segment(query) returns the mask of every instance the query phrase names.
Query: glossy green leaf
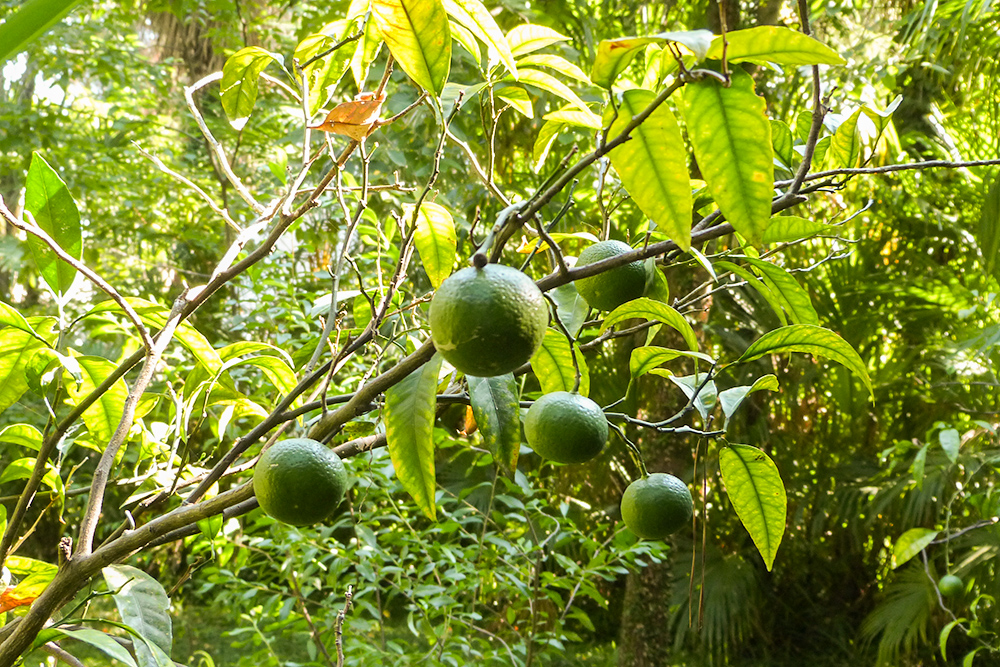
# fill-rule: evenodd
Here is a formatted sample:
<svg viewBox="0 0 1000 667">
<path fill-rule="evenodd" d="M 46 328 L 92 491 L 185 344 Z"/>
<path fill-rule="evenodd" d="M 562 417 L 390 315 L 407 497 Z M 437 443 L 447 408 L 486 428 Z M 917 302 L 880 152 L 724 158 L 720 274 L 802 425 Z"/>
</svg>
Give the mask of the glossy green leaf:
<svg viewBox="0 0 1000 667">
<path fill-rule="evenodd" d="M 947 663 L 946 647 L 951 632 L 954 628 L 967 620 L 963 617 L 959 617 L 945 625 L 939 635 L 939 646 L 943 660 Z"/>
<path fill-rule="evenodd" d="M 28 384 L 25 370 L 32 357 L 42 347 L 42 343 L 29 333 L 13 328 L 7 327 L 0 330 L 0 414 L 18 400 L 28 388 Z"/>
<path fill-rule="evenodd" d="M 519 412 L 518 386 L 512 373 L 498 376 L 485 378 L 467 376 L 472 410 L 478 427 L 489 450 L 502 469 L 511 475 L 516 470 L 521 438 Z"/>
<path fill-rule="evenodd" d="M 895 97 L 885 110 L 880 111 L 867 105 L 862 107 L 862 111 L 874 124 L 878 133 L 882 133 L 891 122 L 892 116 L 903 100 L 903 96 L 900 94 Z"/>
<path fill-rule="evenodd" d="M 896 542 L 893 547 L 892 562 L 892 568 L 897 568 L 904 564 L 918 554 L 932 542 L 939 535 L 938 531 L 925 528 L 913 528 L 905 532 Z"/>
<path fill-rule="evenodd" d="M 574 106 L 566 106 L 542 116 L 544 120 L 557 122 L 579 127 L 582 127 L 594 130 L 598 130 L 603 127 L 600 116 L 590 112 L 586 112 Z"/>
<path fill-rule="evenodd" d="M 337 84 L 349 69 L 353 52 L 346 45 L 301 68 L 308 85 L 309 97 L 308 113 L 311 117 L 327 104 Z M 339 41 L 347 37 L 355 28 L 353 22 L 336 21 L 332 30 L 338 36 L 338 40 L 326 34 L 309 35 L 298 44 L 294 53 L 294 57 L 300 65 L 325 52 Z"/>
<path fill-rule="evenodd" d="M 550 327 L 546 332 L 541 346 L 531 359 L 531 365 L 544 394 L 559 391 L 569 391 L 573 389 L 576 377 L 568 340 L 562 333 Z M 582 353 L 576 344 L 576 358 L 580 369 L 581 379 L 578 393 L 588 397 L 590 385 L 589 370 Z"/>
<path fill-rule="evenodd" d="M 364 32 L 355 49 L 352 57 L 350 66 L 355 83 L 359 90 L 364 90 L 370 67 L 382 48 L 383 41 L 375 20 L 369 20 L 365 23 Z M 367 3 L 363 4 L 367 8 Z"/>
<path fill-rule="evenodd" d="M 17 480 L 28 479 L 32 474 L 37 459 L 33 457 L 23 457 L 10 462 L 0 475 L 0 485 Z M 40 482 L 58 494 L 62 494 L 64 490 L 63 482 L 58 472 L 51 462 L 45 461 L 45 471 Z"/>
<path fill-rule="evenodd" d="M 717 402 L 718 392 L 714 380 L 706 380 L 708 376 L 705 372 L 684 376 L 669 375 L 668 379 L 680 388 L 689 401 L 693 400 L 692 404 L 704 421 L 708 419 Z"/>
<path fill-rule="evenodd" d="M 544 163 L 547 156 L 560 131 L 565 127 L 564 123 L 552 121 L 547 121 L 542 124 L 533 146 L 532 165 L 533 170 L 538 173 Z"/>
<path fill-rule="evenodd" d="M 94 440 L 102 447 L 108 443 L 122 418 L 126 399 L 128 395 L 128 387 L 123 379 L 119 379 L 99 398 L 83 412 L 82 417 Z M 81 370 L 83 379 L 79 386 L 68 386 L 67 391 L 70 404 L 75 406 L 111 375 L 117 366 L 106 359 L 94 356 L 80 356 L 75 359 Z"/>
<path fill-rule="evenodd" d="M 0 302 L 0 330 L 4 327 L 11 327 L 22 331 L 28 333 L 43 343 L 48 343 L 29 323 L 18 311 L 11 306 L 1 301 Z"/>
<path fill-rule="evenodd" d="M 727 493 L 741 521 L 755 543 L 769 572 L 771 569 L 785 529 L 787 502 L 785 490 L 779 473 L 773 461 L 760 449 L 746 445 L 733 444 L 720 450 L 719 459 L 720 469 Z"/>
<path fill-rule="evenodd" d="M 20 596 L 36 596 L 42 593 L 55 576 L 58 570 L 56 565 L 28 557 L 12 555 L 7 557 L 4 565 L 18 582 L 16 589 Z"/>
<path fill-rule="evenodd" d="M 509 31 L 506 38 L 514 57 L 523 56 L 559 42 L 569 41 L 569 39 L 552 29 L 544 26 L 529 24 L 521 24 Z"/>
<path fill-rule="evenodd" d="M 456 257 L 457 238 L 453 218 L 446 208 L 433 202 L 423 202 L 417 214 L 414 242 L 425 270 L 432 285 L 436 290 L 451 273 Z M 413 205 L 403 205 L 404 220 L 409 220 L 413 214 Z"/>
<path fill-rule="evenodd" d="M 760 278 L 748 269 L 733 263 L 726 261 L 717 261 L 714 266 L 718 269 L 728 271 L 732 273 L 746 282 L 748 286 L 756 290 L 768 303 L 780 322 L 781 326 L 787 326 L 788 320 L 781 300 L 768 285 L 763 282 Z"/>
<path fill-rule="evenodd" d="M 223 109 L 234 129 L 241 130 L 245 126 L 254 107 L 258 93 L 259 78 L 264 69 L 272 62 L 282 62 L 281 56 L 256 46 L 249 46 L 238 51 L 228 58 L 223 68 L 223 74 L 220 86 Z"/>
<path fill-rule="evenodd" d="M 29 424 L 13 424 L 0 430 L 0 443 L 12 444 L 20 446 L 36 451 L 40 449 L 42 442 L 42 434 L 38 429 Z"/>
<path fill-rule="evenodd" d="M 577 66 L 564 58 L 554 54 L 536 54 L 522 57 L 518 62 L 520 66 L 542 67 L 546 67 L 584 84 L 590 85 L 590 80 L 586 73 Z"/>
<path fill-rule="evenodd" d="M 666 104 L 661 104 L 642 124 L 631 132 L 631 139 L 611 151 L 609 156 L 627 191 L 642 211 L 683 250 L 690 248 L 692 212 L 692 199 L 687 163 L 687 151 L 676 120 Z M 637 114 L 643 111 L 655 98 L 654 93 L 639 88 L 623 92 L 617 116 L 611 126 L 608 137 L 618 136 Z"/>
<path fill-rule="evenodd" d="M 556 311 L 560 320 L 573 337 L 578 334 L 586 320 L 589 310 L 589 306 L 572 283 L 559 286 L 548 293 L 556 304 Z"/>
<path fill-rule="evenodd" d="M 938 441 L 951 463 L 956 463 L 961 445 L 961 437 L 959 431 L 953 428 L 941 430 L 938 434 Z"/>
<path fill-rule="evenodd" d="M 503 33 L 490 12 L 479 0 L 443 0 L 444 7 L 448 14 L 470 31 L 481 41 L 497 54 L 507 69 L 513 76 L 517 77 L 517 67 L 510 46 Z"/>
<path fill-rule="evenodd" d="M 683 107 L 688 133 L 697 161 L 710 192 L 724 215 L 734 228 L 754 245 L 759 245 L 771 214 L 771 201 L 773 193 L 773 159 L 770 122 L 765 114 L 765 101 L 754 93 L 754 80 L 739 68 L 732 72 L 732 84 L 728 89 L 712 78 L 684 86 Z"/>
<path fill-rule="evenodd" d="M 841 65 L 847 63 L 840 55 L 819 41 L 798 31 L 778 26 L 760 26 L 752 28 L 728 32 L 725 37 L 729 44 L 726 53 L 729 62 L 747 61 L 757 63 L 773 62 L 782 65 L 803 65 L 820 64 Z M 717 60 L 722 59 L 723 41 L 721 36 L 716 36 L 707 54 L 708 58 Z"/>
<path fill-rule="evenodd" d="M 713 37 L 709 30 L 692 30 L 660 33 L 656 35 L 644 37 L 625 37 L 600 41 L 590 76 L 591 81 L 596 85 L 609 89 L 617 78 L 629 65 L 637 53 L 650 43 L 674 42 L 683 45 L 699 61 L 704 58 Z M 666 58 L 670 56 L 669 51 L 664 51 L 663 63 L 669 62 Z"/>
<path fill-rule="evenodd" d="M 646 320 L 656 320 L 673 328 L 680 333 L 692 351 L 698 351 L 697 339 L 690 325 L 681 314 L 668 305 L 648 298 L 642 297 L 628 302 L 620 306 L 606 316 L 601 328 L 602 333 L 612 326 L 628 319 L 638 318 Z"/>
<path fill-rule="evenodd" d="M 778 216 L 771 218 L 763 235 L 763 244 L 772 244 L 796 241 L 819 234 L 834 233 L 837 228 L 820 221 L 794 216 Z"/>
<path fill-rule="evenodd" d="M 0 64 L 26 48 L 33 41 L 42 35 L 62 19 L 78 4 L 80 0 L 29 0 L 19 6 L 15 4 L 16 9 L 4 17 L 4 21 L 0 26 Z"/>
<path fill-rule="evenodd" d="M 546 73 L 536 69 L 522 68 L 519 72 L 518 82 L 524 84 L 533 86 L 549 92 L 574 105 L 582 111 L 590 112 L 589 108 L 579 96 L 561 81 Z"/>
<path fill-rule="evenodd" d="M 508 104 L 519 113 L 527 118 L 533 118 L 534 114 L 531 100 L 526 90 L 522 86 L 508 85 L 497 86 L 494 90 L 494 96 L 498 99 Z"/>
<path fill-rule="evenodd" d="M 447 14 L 441 0 L 371 0 L 372 14 L 381 35 L 393 56 L 400 66 L 419 87 L 436 96 L 440 95 L 448 78 L 450 67 L 452 41 Z"/>
<path fill-rule="evenodd" d="M 65 183 L 38 152 L 33 152 L 25 185 L 24 208 L 33 216 L 35 223 L 51 237 L 60 248 L 75 259 L 81 259 L 83 247 L 79 210 Z M 48 286 L 57 294 L 65 295 L 71 287 L 77 274 L 76 269 L 62 260 L 39 238 L 29 234 L 28 244 L 39 271 Z"/>
<path fill-rule="evenodd" d="M 160 583 L 140 569 L 126 565 L 111 565 L 104 568 L 102 573 L 114 599 L 123 622 L 145 641 L 133 643 L 140 667 L 160 667 L 162 659 L 155 649 L 159 649 L 164 654 L 169 655 L 172 648 L 172 626 L 169 612 L 170 600 Z"/>
<path fill-rule="evenodd" d="M 985 264 L 985 275 L 992 275 L 1000 281 L 1000 263 L 998 259 L 1000 255 L 1000 172 L 998 172 L 983 199 L 981 214 L 977 232 L 977 242 Z"/>
<path fill-rule="evenodd" d="M 758 378 L 752 385 L 734 387 L 723 391 L 718 394 L 718 398 L 725 417 L 723 429 L 727 429 L 730 419 L 749 394 L 762 390 L 779 391 L 779 385 L 776 376 L 769 374 Z"/>
<path fill-rule="evenodd" d="M 97 649 L 128 667 L 137 667 L 136 663 L 132 656 L 125 648 L 109 635 L 96 629 L 88 628 L 70 629 L 61 627 L 57 630 L 64 636 L 87 644 Z"/>
<path fill-rule="evenodd" d="M 815 325 L 799 324 L 780 328 L 767 333 L 750 345 L 737 362 L 744 363 L 752 361 L 767 355 L 784 354 L 792 352 L 803 352 L 826 358 L 841 364 L 860 378 L 874 398 L 872 383 L 863 361 L 854 349 L 846 341 L 833 331 Z"/>
<path fill-rule="evenodd" d="M 780 300 L 782 306 L 788 313 L 791 320 L 797 324 L 819 324 L 818 315 L 811 302 L 809 295 L 788 271 L 772 263 L 751 257 L 744 257 L 743 260 L 755 268 L 762 278 L 764 282 Z"/>
<path fill-rule="evenodd" d="M 835 168 L 856 168 L 861 161 L 863 153 L 863 139 L 859 125 L 862 109 L 858 108 L 853 114 L 843 121 L 833 135 L 827 157 L 832 160 Z"/>
<path fill-rule="evenodd" d="M 398 479 L 423 512 L 432 520 L 436 519 L 435 491 L 436 487 L 433 431 L 436 406 L 436 392 L 442 360 L 441 354 L 436 354 L 429 362 L 386 391 L 384 416 L 389 453 Z"/>
<path fill-rule="evenodd" d="M 633 350 L 630 357 L 629 369 L 632 378 L 637 378 L 662 365 L 667 362 L 679 357 L 699 359 L 709 364 L 713 363 L 713 359 L 706 354 L 653 346 L 644 346 Z"/>
<path fill-rule="evenodd" d="M 480 45 L 474 34 L 461 24 L 453 20 L 450 24 L 450 29 L 452 37 L 467 52 L 473 57 L 478 67 L 482 67 L 482 53 Z"/>
<path fill-rule="evenodd" d="M 793 138 L 791 130 L 788 125 L 781 121 L 775 120 L 771 120 L 772 140 L 772 146 L 774 155 L 787 169 L 791 170 L 795 159 Z"/>
<path fill-rule="evenodd" d="M 285 361 L 277 357 L 268 355 L 258 355 L 233 360 L 224 364 L 223 370 L 229 371 L 236 367 L 247 365 L 255 367 L 262 371 L 267 378 L 270 386 L 276 388 L 281 395 L 289 394 L 296 385 L 298 381 L 294 371 Z"/>
</svg>

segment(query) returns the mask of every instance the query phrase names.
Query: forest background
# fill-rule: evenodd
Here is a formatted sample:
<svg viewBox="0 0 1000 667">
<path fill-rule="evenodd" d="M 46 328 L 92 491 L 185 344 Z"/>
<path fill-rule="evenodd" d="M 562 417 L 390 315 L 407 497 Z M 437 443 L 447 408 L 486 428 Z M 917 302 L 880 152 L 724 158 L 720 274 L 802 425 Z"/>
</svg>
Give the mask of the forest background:
<svg viewBox="0 0 1000 667">
<path fill-rule="evenodd" d="M 512 48 L 520 68 L 545 74 L 474 89 L 495 62 L 475 35 L 456 32 L 448 86 L 434 111 L 398 65 L 386 82 L 385 117 L 407 113 L 369 138 L 364 161 L 353 155 L 329 191 L 265 255 L 198 308 L 165 352 L 107 493 L 98 542 L 120 536 L 152 499 L 177 507 L 181 490 L 202 480 L 236 438 L 254 428 L 304 375 L 328 319 L 345 341 L 362 328 L 371 287 L 399 257 L 406 208 L 430 182 L 431 201 L 451 211 L 461 266 L 504 209 L 504 197 L 525 198 L 594 146 L 608 92 L 592 80 L 603 40 L 706 29 L 716 33 L 772 25 L 801 30 L 804 11 L 815 37 L 843 57 L 843 65 L 820 65 L 823 124 L 814 127 L 814 80 L 809 66 L 744 63 L 772 120 L 775 178 L 792 180 L 810 142 L 813 172 L 835 170 L 790 212 L 804 228 L 765 247 L 806 296 L 808 319 L 838 334 L 856 351 L 871 384 L 821 355 L 768 355 L 733 370 L 719 391 L 774 374 L 775 391 L 754 391 L 724 416 L 727 441 L 757 446 L 773 460 L 787 495 L 787 515 L 767 560 L 732 508 L 710 437 L 715 399 L 698 393 L 697 359 L 681 356 L 656 372 L 635 371 L 633 351 L 654 341 L 647 323 L 609 337 L 593 329 L 578 339 L 592 398 L 640 421 L 683 412 L 698 428 L 665 433 L 626 421 L 623 433 L 641 449 L 646 468 L 679 474 L 695 490 L 698 524 L 665 542 L 639 542 L 621 524 L 617 499 L 640 470 L 620 439 L 583 467 L 546 465 L 524 447 L 515 474 L 504 475 L 460 399 L 439 402 L 433 431 L 436 484 L 422 508 L 399 481 L 385 448 L 348 459 L 354 482 L 343 512 L 323 526 L 301 530 L 276 523 L 250 504 L 151 543 L 90 582 L 60 614 L 63 630 L 34 644 L 25 664 L 157 664 L 159 646 L 180 664 L 198 666 L 381 664 L 614 665 L 991 664 L 1000 657 L 998 447 L 1000 181 L 995 164 L 1000 152 L 1000 13 L 989 0 L 913 2 L 669 2 L 487 2 L 507 40 L 523 24 L 538 26 L 535 45 Z M 193 87 L 248 45 L 303 62 L 310 34 L 351 38 L 327 108 L 379 85 L 388 57 L 372 27 L 358 33 L 356 3 L 166 2 L 83 3 L 4 63 L 0 80 L 0 196 L 17 216 L 40 156 L 64 180 L 80 212 L 82 262 L 132 301 L 149 327 L 161 327 L 178 293 L 209 281 L 227 249 L 262 240 L 241 228 L 254 218 L 229 169 L 264 202 L 288 189 L 303 147 L 303 112 L 283 92 L 278 63 L 267 60 L 251 118 L 232 123 L 217 81 Z M 33 262 L 27 236 L 9 221 L 0 222 L 0 299 L 41 333 L 61 332 L 44 364 L 19 363 L 24 332 L 6 310 L 0 329 L 0 498 L 8 518 L 17 512 L 41 442 L 64 412 L 142 346 L 131 323 L 81 277 L 62 299 Z M 87 413 L 41 464 L 40 488 L 9 538 L 2 642 L 66 557 L 60 540 L 84 522 L 93 473 L 128 392 L 112 395 L 103 424 Z M 694 244 L 699 253 L 659 257 L 664 291 L 713 359 L 738 359 L 755 339 L 803 316 L 803 304 L 779 300 L 752 271 L 731 269 L 737 252 L 759 258 L 732 232 Z M 636 245 L 659 236 L 604 158 L 549 203 L 552 235 L 567 256 L 608 233 Z M 438 272 L 420 249 L 409 278 L 413 287 L 378 331 L 379 354 L 345 362 L 328 393 L 343 396 L 422 343 L 420 305 Z M 620 89 L 662 82 L 674 41 L 640 43 L 616 85 Z M 378 404 L 332 437 L 335 444 L 374 442 L 384 430 Z M 524 232 L 508 244 L 505 263 L 524 262 L 538 239 Z M 122 582 L 137 578 L 152 587 L 131 597 L 151 613 L 130 615 Z M 224 494 L 248 477 L 248 457 L 207 494 Z M 351 249 L 338 287 L 339 318 L 327 318 L 341 248 Z M 211 349 L 226 366 L 226 380 L 206 389 Z M 372 201 L 348 232 L 351 213 L 370 176 Z M 942 596 L 936 582 L 948 572 L 963 579 L 959 595 Z M 298 412 L 290 430 L 304 432 L 320 416 L 317 406 Z M 684 342 L 675 330 L 653 328 L 663 350 Z M 713 197 L 696 191 L 695 210 L 711 216 Z M 0 16 L 12 16 L 22 4 L 4 0 Z M 330 138 L 338 154 L 348 139 Z"/>
</svg>

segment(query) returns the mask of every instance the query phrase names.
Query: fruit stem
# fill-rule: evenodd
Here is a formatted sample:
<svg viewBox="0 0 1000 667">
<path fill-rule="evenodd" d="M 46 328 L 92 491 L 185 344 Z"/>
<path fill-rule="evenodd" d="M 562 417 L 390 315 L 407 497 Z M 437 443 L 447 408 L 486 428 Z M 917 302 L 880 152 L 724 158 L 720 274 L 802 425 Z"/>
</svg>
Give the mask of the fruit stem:
<svg viewBox="0 0 1000 667">
<path fill-rule="evenodd" d="M 639 447 L 628 438 L 621 427 L 613 423 L 609 422 L 609 428 L 612 430 L 621 438 L 632 457 L 634 462 L 640 470 L 643 479 L 647 478 L 649 475 L 640 451 Z"/>
<path fill-rule="evenodd" d="M 576 341 L 562 321 L 558 314 L 558 309 L 554 300 L 549 294 L 543 293 L 543 295 L 550 305 L 553 319 L 560 330 L 568 340 L 575 376 L 574 383 L 571 393 L 578 394 L 582 376 L 576 352 Z"/>
</svg>

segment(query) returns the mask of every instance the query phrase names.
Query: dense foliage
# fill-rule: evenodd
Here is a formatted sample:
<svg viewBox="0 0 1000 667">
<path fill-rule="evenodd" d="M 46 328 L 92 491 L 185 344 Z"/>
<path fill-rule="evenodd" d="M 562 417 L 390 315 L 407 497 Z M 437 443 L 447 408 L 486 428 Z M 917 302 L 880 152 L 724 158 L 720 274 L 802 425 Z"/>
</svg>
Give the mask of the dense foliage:
<svg viewBox="0 0 1000 667">
<path fill-rule="evenodd" d="M 1 44 L 15 44 L 0 78 L 0 451 L 3 522 L 0 663 L 170 665 L 501 664 L 989 664 L 1000 654 L 997 405 L 1000 253 L 1000 17 L 990 2 L 897 3 L 876 9 L 850 3 L 504 2 L 384 0 L 276 5 L 183 1 L 80 5 L 42 33 L 17 27 L 44 3 L 2 3 Z M 546 293 L 553 319 L 530 363 L 494 378 L 467 377 L 434 354 L 427 314 L 433 292 L 477 253 L 525 272 Z M 258 510 L 250 481 L 257 454 L 278 439 L 304 436 L 325 442 L 344 458 L 351 486 L 337 514 L 315 527 L 285 526 Z M 525 444 L 520 429 L 529 405 L 545 394 L 577 390 L 604 407 L 612 437 L 597 459 L 578 465 L 553 465 Z M 695 524 L 664 541 L 639 539 L 623 526 L 618 503 L 626 487 L 649 472 L 670 472 L 687 482 L 695 498 Z M 590 309 L 572 282 L 642 261 L 645 295 L 604 311 Z M 572 266 L 586 246 L 613 238 L 632 249 L 618 258 Z M 946 573 L 961 578 L 961 591 L 937 588 Z"/>
</svg>

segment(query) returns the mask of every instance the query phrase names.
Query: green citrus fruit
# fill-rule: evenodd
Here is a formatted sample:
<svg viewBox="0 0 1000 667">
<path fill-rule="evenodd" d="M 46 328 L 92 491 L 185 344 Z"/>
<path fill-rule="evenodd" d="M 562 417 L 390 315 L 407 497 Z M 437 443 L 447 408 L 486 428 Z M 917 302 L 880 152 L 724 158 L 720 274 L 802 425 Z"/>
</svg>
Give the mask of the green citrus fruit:
<svg viewBox="0 0 1000 667">
<path fill-rule="evenodd" d="M 562 463 L 581 463 L 596 457 L 602 450 L 608 438 L 609 430 L 608 422 L 600 406 L 589 398 L 576 393 L 558 391 L 544 395 L 532 405 L 527 414 L 524 426 L 527 442 L 541 457 Z"/>
<path fill-rule="evenodd" d="M 313 524 L 323 520 L 333 512 L 342 500 L 347 487 L 347 474 L 341 459 L 331 450 L 317 441 L 305 438 L 283 440 L 275 444 L 262 455 L 254 469 L 253 485 L 258 502 L 265 513 L 277 520 L 292 525 L 301 526 Z"/>
<path fill-rule="evenodd" d="M 465 268 L 445 279 L 432 298 L 429 310 L 431 336 L 436 348 L 449 363 L 465 374 L 480 377 L 492 377 L 510 372 L 527 362 L 540 346 L 548 325 L 549 313 L 547 303 L 538 287 L 528 276 L 514 268 L 497 264 L 486 264 L 486 266 Z"/>
<path fill-rule="evenodd" d="M 938 583 L 938 589 L 943 597 L 954 597 L 960 595 L 964 590 L 964 584 L 961 578 L 952 574 L 942 576 Z"/>
<path fill-rule="evenodd" d="M 578 292 L 590 306 L 599 310 L 612 310 L 626 302 L 642 296 L 645 290 L 647 278 L 647 272 L 643 261 L 637 260 L 623 266 L 575 281 Z M 575 265 L 579 267 L 623 254 L 632 250 L 630 246 L 616 239 L 597 243 L 588 247 L 582 251 Z"/>
<path fill-rule="evenodd" d="M 623 519 L 627 527 L 638 536 L 647 539 L 662 539 L 682 528 L 690 522 L 693 514 L 693 500 L 687 485 L 675 476 L 664 473 L 653 473 L 647 477 L 631 483 L 624 492 L 621 501 L 621 510 Z"/>
</svg>

